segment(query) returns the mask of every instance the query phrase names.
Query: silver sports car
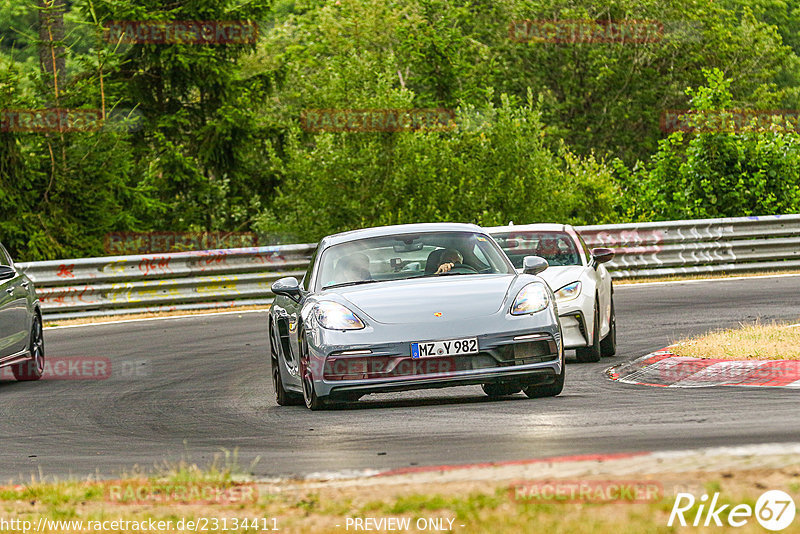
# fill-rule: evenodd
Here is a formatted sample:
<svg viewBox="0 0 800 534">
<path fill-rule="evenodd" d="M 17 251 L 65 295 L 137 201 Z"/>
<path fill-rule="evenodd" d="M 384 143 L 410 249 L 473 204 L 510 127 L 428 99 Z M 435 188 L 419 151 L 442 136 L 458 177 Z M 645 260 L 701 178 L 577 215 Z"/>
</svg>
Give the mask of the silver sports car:
<svg viewBox="0 0 800 534">
<path fill-rule="evenodd" d="M 277 403 L 283 405 L 304 403 L 311 410 L 322 409 L 332 400 L 356 400 L 365 394 L 464 385 L 481 385 L 488 396 L 510 395 L 522 390 L 529 398 L 558 395 L 562 390 L 565 376 L 561 330 L 551 289 L 537 274 L 547 268 L 546 260 L 533 256 L 524 259 L 523 272 L 518 273 L 494 240 L 476 225 L 439 223 L 390 226 L 343 233 L 322 238 L 301 283 L 292 277 L 279 279 L 271 287 L 276 296 L 269 315 L 272 374 Z"/>
</svg>

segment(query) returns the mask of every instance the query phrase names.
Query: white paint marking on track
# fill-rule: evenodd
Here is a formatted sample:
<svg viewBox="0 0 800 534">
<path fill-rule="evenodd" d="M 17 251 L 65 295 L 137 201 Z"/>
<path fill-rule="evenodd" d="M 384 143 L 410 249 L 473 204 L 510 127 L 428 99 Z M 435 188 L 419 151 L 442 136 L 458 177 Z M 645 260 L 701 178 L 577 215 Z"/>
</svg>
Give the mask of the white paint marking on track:
<svg viewBox="0 0 800 534">
<path fill-rule="evenodd" d="M 784 278 L 789 277 L 800 277 L 800 273 L 793 273 L 789 274 L 760 275 L 750 276 L 720 277 L 696 279 L 649 282 L 625 283 L 621 280 L 614 284 L 615 290 L 622 288 L 637 287 L 647 287 L 676 284 L 688 284 L 709 282 L 730 281 L 753 279 Z"/>
</svg>

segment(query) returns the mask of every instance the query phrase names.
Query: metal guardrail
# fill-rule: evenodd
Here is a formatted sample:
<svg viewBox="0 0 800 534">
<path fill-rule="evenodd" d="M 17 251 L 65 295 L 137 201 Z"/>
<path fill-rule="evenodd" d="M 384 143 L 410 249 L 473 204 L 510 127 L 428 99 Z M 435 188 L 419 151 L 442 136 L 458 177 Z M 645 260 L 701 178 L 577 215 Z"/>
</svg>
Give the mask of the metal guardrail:
<svg viewBox="0 0 800 534">
<path fill-rule="evenodd" d="M 162 311 L 203 309 L 252 305 L 266 305 L 272 302 L 271 284 L 282 276 L 303 276 L 315 244 L 290 245 L 216 250 L 32 262 L 17 265 L 34 281 L 44 314 L 50 319 Z"/>
<path fill-rule="evenodd" d="M 270 304 L 273 296 L 270 290 L 271 283 L 282 276 L 303 276 L 315 244 L 277 246 L 34 262 L 19 265 L 35 283 L 43 311 L 49 319 L 173 310 L 185 310 Z M 800 267 L 800 215 L 771 216 L 586 226 L 576 228 L 590 247 L 604 246 L 616 249 L 617 255 L 608 265 L 614 278 L 647 277 L 724 272 L 775 270 Z"/>
</svg>

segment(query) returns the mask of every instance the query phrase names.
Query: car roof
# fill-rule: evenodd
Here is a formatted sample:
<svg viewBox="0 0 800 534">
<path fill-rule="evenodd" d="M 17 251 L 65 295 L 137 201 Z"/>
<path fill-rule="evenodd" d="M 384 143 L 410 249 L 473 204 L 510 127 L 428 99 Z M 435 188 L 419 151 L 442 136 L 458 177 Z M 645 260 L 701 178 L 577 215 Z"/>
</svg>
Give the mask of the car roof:
<svg viewBox="0 0 800 534">
<path fill-rule="evenodd" d="M 485 231 L 491 234 L 519 231 L 519 232 L 530 231 L 557 232 L 565 232 L 574 231 L 574 228 L 570 225 L 550 223 L 540 223 L 538 224 L 514 225 L 499 226 L 484 228 Z"/>
<path fill-rule="evenodd" d="M 387 236 L 411 233 L 440 232 L 457 231 L 477 232 L 485 234 L 486 230 L 474 224 L 462 223 L 418 223 L 414 224 L 405 224 L 376 227 L 354 230 L 331 235 L 324 238 L 320 241 L 320 250 L 333 245 L 366 238 Z"/>
</svg>

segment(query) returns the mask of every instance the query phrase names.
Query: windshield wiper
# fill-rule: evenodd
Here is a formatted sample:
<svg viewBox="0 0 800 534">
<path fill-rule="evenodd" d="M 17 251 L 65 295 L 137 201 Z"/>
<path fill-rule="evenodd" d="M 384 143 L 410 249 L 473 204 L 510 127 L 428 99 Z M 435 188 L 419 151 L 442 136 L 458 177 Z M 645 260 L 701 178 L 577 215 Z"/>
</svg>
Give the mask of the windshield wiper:
<svg viewBox="0 0 800 534">
<path fill-rule="evenodd" d="M 363 280 L 347 282 L 325 286 L 322 288 L 323 290 L 328 289 L 342 287 L 359 285 L 364 284 L 374 283 L 384 281 L 382 280 L 376 280 Z"/>
</svg>

